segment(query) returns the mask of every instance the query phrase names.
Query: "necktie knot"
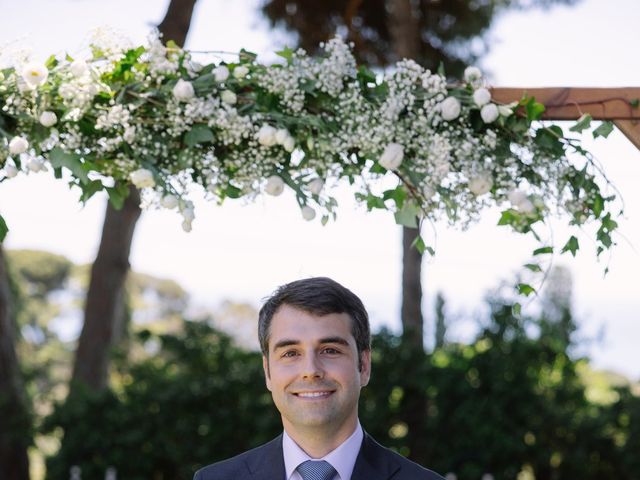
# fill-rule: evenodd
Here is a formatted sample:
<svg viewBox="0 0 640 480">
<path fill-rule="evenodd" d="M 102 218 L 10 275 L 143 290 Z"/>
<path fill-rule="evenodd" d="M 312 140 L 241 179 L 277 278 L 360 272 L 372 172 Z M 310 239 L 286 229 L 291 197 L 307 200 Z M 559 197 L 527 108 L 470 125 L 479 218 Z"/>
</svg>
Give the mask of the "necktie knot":
<svg viewBox="0 0 640 480">
<path fill-rule="evenodd" d="M 329 463 L 323 460 L 319 461 L 308 460 L 299 465 L 297 469 L 303 480 L 332 480 L 334 476 L 337 472 Z"/>
</svg>

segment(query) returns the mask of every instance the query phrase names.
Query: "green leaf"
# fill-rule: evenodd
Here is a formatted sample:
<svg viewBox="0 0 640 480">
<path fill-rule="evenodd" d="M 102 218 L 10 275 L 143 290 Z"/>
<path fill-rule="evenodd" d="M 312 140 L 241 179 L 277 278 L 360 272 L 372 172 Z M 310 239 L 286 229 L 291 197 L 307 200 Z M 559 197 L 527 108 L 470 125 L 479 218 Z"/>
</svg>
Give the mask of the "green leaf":
<svg viewBox="0 0 640 480">
<path fill-rule="evenodd" d="M 613 131 L 614 127 L 613 123 L 609 121 L 605 121 L 607 122 L 604 122 L 598 127 L 593 131 L 593 137 L 594 139 L 598 137 L 600 137 L 607 138 L 609 134 Z"/>
<path fill-rule="evenodd" d="M 9 230 L 7 224 L 1 214 L 0 216 L 0 243 L 4 240 Z"/>
<path fill-rule="evenodd" d="M 400 210 L 396 211 L 394 215 L 396 223 L 400 225 L 406 226 L 412 228 L 418 228 L 418 223 L 417 219 L 419 212 L 419 208 L 412 202 L 406 202 Z"/>
<path fill-rule="evenodd" d="M 534 97 L 529 97 L 522 100 L 521 103 L 525 108 L 526 114 L 528 120 L 532 121 L 540 119 L 545 110 L 545 107 L 542 103 L 536 102 Z"/>
<path fill-rule="evenodd" d="M 640 99 L 637 99 L 637 98 L 630 101 L 629 102 L 630 106 L 633 108 L 638 108 L 640 105 Z"/>
<path fill-rule="evenodd" d="M 529 263 L 530 264 L 525 264 L 524 267 L 533 272 L 540 272 L 542 271 L 541 267 L 537 264 L 533 264 Z"/>
<path fill-rule="evenodd" d="M 383 194 L 383 200 L 385 201 L 391 199 L 395 202 L 397 208 L 402 209 L 405 200 L 407 196 L 406 192 L 400 185 L 394 189 L 386 190 Z"/>
<path fill-rule="evenodd" d="M 70 170 L 74 176 L 84 183 L 90 182 L 88 176 L 79 155 L 73 153 L 69 153 L 57 147 L 49 152 L 48 157 L 51 164 L 54 169 L 64 167 Z"/>
<path fill-rule="evenodd" d="M 241 197 L 242 195 L 242 190 L 232 185 L 227 185 L 226 189 L 225 190 L 225 197 L 236 199 Z"/>
<path fill-rule="evenodd" d="M 192 127 L 190 131 L 185 134 L 184 138 L 184 142 L 187 146 L 192 147 L 196 145 L 201 143 L 212 142 L 216 139 L 211 129 L 205 125 L 197 124 Z"/>
<path fill-rule="evenodd" d="M 81 201 L 84 203 L 92 197 L 96 193 L 102 190 L 104 187 L 100 180 L 95 180 L 88 183 L 82 185 L 82 190 Z"/>
<path fill-rule="evenodd" d="M 124 185 L 113 187 L 106 187 L 110 202 L 113 207 L 117 210 L 121 210 L 123 206 L 125 200 L 128 195 L 128 188 Z"/>
<path fill-rule="evenodd" d="M 252 63 L 256 61 L 258 55 L 257 54 L 242 48 L 239 54 L 239 58 L 240 62 L 245 63 Z"/>
<path fill-rule="evenodd" d="M 577 120 L 576 124 L 569 129 L 571 131 L 580 133 L 584 130 L 589 128 L 592 120 L 592 116 L 589 114 L 584 114 Z"/>
<path fill-rule="evenodd" d="M 424 253 L 426 249 L 426 245 L 421 235 L 418 235 L 413 241 L 411 245 L 411 246 L 416 248 L 416 249 L 420 254 Z"/>
<path fill-rule="evenodd" d="M 598 218 L 602 212 L 604 207 L 604 201 L 603 197 L 599 194 L 596 194 L 593 203 L 592 210 L 594 214 L 595 217 Z"/>
<path fill-rule="evenodd" d="M 287 63 L 290 64 L 292 63 L 294 52 L 295 54 L 294 50 L 289 47 L 285 47 L 285 48 L 279 51 L 275 52 L 277 55 L 287 60 Z"/>
<path fill-rule="evenodd" d="M 533 253 L 534 256 L 544 254 L 552 254 L 553 252 L 553 247 L 548 246 L 546 247 L 542 247 L 534 250 Z"/>
<path fill-rule="evenodd" d="M 502 212 L 501 217 L 498 222 L 499 227 L 500 226 L 505 225 L 510 225 L 514 223 L 519 219 L 519 215 L 516 211 L 512 209 L 509 209 Z"/>
<path fill-rule="evenodd" d="M 519 283 L 516 287 L 519 293 L 525 296 L 528 296 L 532 294 L 532 293 L 536 293 L 536 290 L 531 285 L 524 283 Z"/>
<path fill-rule="evenodd" d="M 520 316 L 522 307 L 520 303 L 514 303 L 512 306 L 512 314 L 517 317 Z"/>
<path fill-rule="evenodd" d="M 51 69 L 58 65 L 58 61 L 55 56 L 56 55 L 51 55 L 45 62 L 45 66 L 47 69 Z"/>
<path fill-rule="evenodd" d="M 569 251 L 575 258 L 576 252 L 579 248 L 579 244 L 578 240 L 575 236 L 571 236 L 570 238 L 562 249 L 561 252 L 562 253 Z"/>
</svg>

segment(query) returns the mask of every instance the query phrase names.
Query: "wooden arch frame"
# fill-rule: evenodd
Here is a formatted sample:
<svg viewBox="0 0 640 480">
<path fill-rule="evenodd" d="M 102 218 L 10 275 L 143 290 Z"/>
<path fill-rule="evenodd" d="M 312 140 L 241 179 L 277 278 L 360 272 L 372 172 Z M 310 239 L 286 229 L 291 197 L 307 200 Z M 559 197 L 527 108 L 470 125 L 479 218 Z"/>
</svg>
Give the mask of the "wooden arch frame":
<svg viewBox="0 0 640 480">
<path fill-rule="evenodd" d="M 503 88 L 497 87 L 492 89 L 492 99 L 500 103 L 509 103 L 520 100 L 524 94 L 533 97 L 539 102 L 545 105 L 544 119 L 553 120 L 576 120 L 583 114 L 588 113 L 596 120 L 605 120 L 612 121 L 639 150 L 640 148 L 640 108 L 638 104 L 640 100 L 640 87 L 606 88 L 585 88 L 563 87 L 541 88 Z"/>
</svg>

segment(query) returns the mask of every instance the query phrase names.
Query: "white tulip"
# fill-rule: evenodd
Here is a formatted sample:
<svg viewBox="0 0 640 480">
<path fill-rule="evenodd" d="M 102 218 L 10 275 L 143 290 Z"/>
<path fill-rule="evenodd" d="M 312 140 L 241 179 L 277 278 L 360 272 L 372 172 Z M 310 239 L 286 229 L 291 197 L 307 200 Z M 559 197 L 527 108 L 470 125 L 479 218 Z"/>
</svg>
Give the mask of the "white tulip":
<svg viewBox="0 0 640 480">
<path fill-rule="evenodd" d="M 177 207 L 179 203 L 178 199 L 175 195 L 169 194 L 162 196 L 161 203 L 162 207 L 169 209 L 173 209 Z"/>
<path fill-rule="evenodd" d="M 43 126 L 48 128 L 56 124 L 58 119 L 55 113 L 50 111 L 43 111 L 39 117 L 39 121 Z"/>
<path fill-rule="evenodd" d="M 481 107 L 489 103 L 491 99 L 491 94 L 489 90 L 485 88 L 479 88 L 473 92 L 473 98 L 477 106 Z"/>
<path fill-rule="evenodd" d="M 191 99 L 195 96 L 194 88 L 191 82 L 179 79 L 175 85 L 172 91 L 174 97 L 179 101 L 187 101 Z"/>
<path fill-rule="evenodd" d="M 10 154 L 14 155 L 18 155 L 23 153 L 27 151 L 29 147 L 29 142 L 24 138 L 20 136 L 15 136 L 17 137 L 13 137 L 9 143 L 9 148 Z"/>
<path fill-rule="evenodd" d="M 315 178 L 308 183 L 307 187 L 310 192 L 311 193 L 315 195 L 319 195 L 321 192 L 324 186 L 324 181 L 320 178 Z"/>
<path fill-rule="evenodd" d="M 485 123 L 491 123 L 495 121 L 499 116 L 499 112 L 497 106 L 491 103 L 482 107 L 480 112 L 482 119 Z"/>
<path fill-rule="evenodd" d="M 243 78 L 249 73 L 249 69 L 245 66 L 240 65 L 240 66 L 235 67 L 234 71 L 233 69 L 233 74 L 235 78 L 239 79 Z"/>
<path fill-rule="evenodd" d="M 69 68 L 72 74 L 76 77 L 81 77 L 86 74 L 88 70 L 88 66 L 86 62 L 82 59 L 77 59 L 72 62 Z"/>
<path fill-rule="evenodd" d="M 403 150 L 403 146 L 397 143 L 391 143 L 386 146 L 384 151 L 378 162 L 380 165 L 388 170 L 396 170 L 401 164 L 403 160 L 404 151 Z"/>
<path fill-rule="evenodd" d="M 265 192 L 270 195 L 277 196 L 281 194 L 284 190 L 284 182 L 281 177 L 276 175 L 272 175 L 267 179 L 267 183 L 265 187 Z"/>
<path fill-rule="evenodd" d="M 224 103 L 231 105 L 235 104 L 237 101 L 237 97 L 235 93 L 233 91 L 229 90 L 224 90 L 221 94 L 221 98 Z"/>
<path fill-rule="evenodd" d="M 465 68 L 464 74 L 464 78 L 466 82 L 473 83 L 482 78 L 482 73 L 480 69 L 476 67 L 472 66 Z"/>
<path fill-rule="evenodd" d="M 468 185 L 469 189 L 474 195 L 479 196 L 484 194 L 490 191 L 493 185 L 493 181 L 490 174 L 485 172 L 486 173 L 481 173 L 474 177 L 469 180 Z"/>
<path fill-rule="evenodd" d="M 461 105 L 458 99 L 454 97 L 450 96 L 443 100 L 440 104 L 440 109 L 442 118 L 446 121 L 450 121 L 456 119 L 460 115 L 461 109 Z"/>
<path fill-rule="evenodd" d="M 22 71 L 22 77 L 25 81 L 30 87 L 37 87 L 44 84 L 48 77 L 48 69 L 42 64 L 31 62 L 24 67 Z"/>
<path fill-rule="evenodd" d="M 276 129 L 269 125 L 263 125 L 260 129 L 257 134 L 258 140 L 261 145 L 269 147 L 276 144 Z"/>
<path fill-rule="evenodd" d="M 289 136 L 285 140 L 283 144 L 284 149 L 288 152 L 291 153 L 295 148 L 295 141 L 293 137 Z"/>
<path fill-rule="evenodd" d="M 276 131 L 275 138 L 277 143 L 281 145 L 284 145 L 285 141 L 290 137 L 290 132 L 286 129 L 279 129 Z"/>
<path fill-rule="evenodd" d="M 19 171 L 15 166 L 6 164 L 8 165 L 5 165 L 3 170 L 6 178 L 13 178 L 17 175 Z"/>
<path fill-rule="evenodd" d="M 304 205 L 301 210 L 302 215 L 305 220 L 310 221 L 314 219 L 316 215 L 316 214 L 315 210 L 311 207 Z"/>
<path fill-rule="evenodd" d="M 229 76 L 229 71 L 227 67 L 222 65 L 217 67 L 212 71 L 212 73 L 216 81 L 219 82 L 224 82 Z"/>
<path fill-rule="evenodd" d="M 129 177 L 131 181 L 138 189 L 153 187 L 156 185 L 153 174 L 150 170 L 142 168 L 130 173 Z"/>
</svg>

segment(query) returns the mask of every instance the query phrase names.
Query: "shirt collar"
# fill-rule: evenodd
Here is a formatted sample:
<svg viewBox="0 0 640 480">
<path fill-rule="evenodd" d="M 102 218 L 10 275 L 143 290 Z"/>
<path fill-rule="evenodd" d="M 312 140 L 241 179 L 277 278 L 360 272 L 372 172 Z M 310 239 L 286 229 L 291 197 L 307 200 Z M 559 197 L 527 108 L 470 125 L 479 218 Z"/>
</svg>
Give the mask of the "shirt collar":
<svg viewBox="0 0 640 480">
<path fill-rule="evenodd" d="M 283 452 L 286 476 L 285 478 L 289 479 L 298 466 L 305 461 L 310 460 L 324 460 L 331 464 L 338 473 L 340 480 L 350 480 L 362 443 L 364 435 L 362 428 L 359 422 L 358 422 L 355 430 L 351 436 L 335 449 L 320 459 L 313 459 L 297 445 L 297 443 L 289 436 L 285 430 L 283 436 Z"/>
</svg>

